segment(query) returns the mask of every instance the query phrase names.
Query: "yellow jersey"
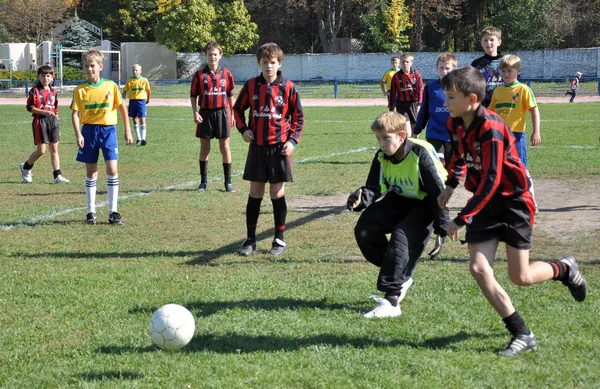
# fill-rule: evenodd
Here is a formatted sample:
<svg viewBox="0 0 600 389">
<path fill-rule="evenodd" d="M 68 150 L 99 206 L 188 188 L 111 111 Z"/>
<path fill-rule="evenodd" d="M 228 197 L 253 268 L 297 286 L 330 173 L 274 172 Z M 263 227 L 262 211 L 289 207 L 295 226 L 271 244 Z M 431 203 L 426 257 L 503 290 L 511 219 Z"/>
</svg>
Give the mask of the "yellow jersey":
<svg viewBox="0 0 600 389">
<path fill-rule="evenodd" d="M 150 88 L 148 80 L 142 76 L 136 77 L 130 77 L 127 81 L 124 88 L 125 92 L 129 93 L 129 100 L 147 100 L 148 96 L 148 92 L 150 92 Z"/>
<path fill-rule="evenodd" d="M 391 85 L 394 74 L 400 70 L 400 69 L 397 70 L 392 68 L 385 72 L 381 80 L 382 83 L 383 81 L 386 85 L 386 91 L 388 91 L 391 89 Z"/>
<path fill-rule="evenodd" d="M 88 81 L 80 85 L 75 89 L 73 99 L 69 109 L 80 112 L 82 124 L 105 125 L 117 125 L 117 108 L 123 103 L 117 84 L 110 80 L 101 79 L 97 83 L 93 84 Z"/>
<path fill-rule="evenodd" d="M 516 81 L 510 85 L 501 85 L 495 88 L 493 92 L 489 109 L 497 113 L 506 123 L 512 132 L 525 132 L 526 115 L 529 110 L 537 106 L 533 93 L 528 86 L 518 81 Z"/>
</svg>

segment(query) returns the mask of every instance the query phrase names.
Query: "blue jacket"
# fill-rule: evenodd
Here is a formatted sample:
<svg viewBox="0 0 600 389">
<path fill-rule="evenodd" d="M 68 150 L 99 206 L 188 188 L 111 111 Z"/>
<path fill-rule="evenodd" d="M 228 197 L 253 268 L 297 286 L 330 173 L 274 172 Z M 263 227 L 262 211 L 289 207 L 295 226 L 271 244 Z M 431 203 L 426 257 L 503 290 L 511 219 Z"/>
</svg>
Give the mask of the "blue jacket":
<svg viewBox="0 0 600 389">
<path fill-rule="evenodd" d="M 420 134 L 426 126 L 426 137 L 440 140 L 446 142 L 450 142 L 447 126 L 447 122 L 450 115 L 448 111 L 444 106 L 445 98 L 444 90 L 440 86 L 440 81 L 436 80 L 427 84 L 424 89 L 423 94 L 423 101 L 413 130 L 415 134 Z"/>
</svg>

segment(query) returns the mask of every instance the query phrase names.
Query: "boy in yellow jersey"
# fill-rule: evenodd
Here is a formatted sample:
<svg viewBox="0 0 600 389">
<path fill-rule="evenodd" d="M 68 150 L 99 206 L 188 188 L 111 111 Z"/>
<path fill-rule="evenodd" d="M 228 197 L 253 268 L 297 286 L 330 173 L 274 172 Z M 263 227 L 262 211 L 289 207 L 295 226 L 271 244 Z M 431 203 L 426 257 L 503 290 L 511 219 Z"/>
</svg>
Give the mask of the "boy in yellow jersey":
<svg viewBox="0 0 600 389">
<path fill-rule="evenodd" d="M 147 78 L 141 76 L 142 68 L 140 64 L 133 64 L 133 76 L 128 79 L 122 93 L 122 98 L 125 99 L 128 92 L 129 94 L 129 104 L 128 111 L 129 117 L 133 119 L 134 125 L 134 129 L 136 133 L 136 145 L 141 146 L 146 146 L 146 122 L 147 110 L 146 105 L 150 102 L 151 92 L 149 82 Z"/>
<path fill-rule="evenodd" d="M 96 185 L 98 168 L 97 164 L 99 151 L 102 150 L 106 166 L 109 213 L 108 223 L 113 224 L 122 224 L 121 216 L 117 210 L 119 183 L 117 167 L 118 154 L 117 131 L 117 109 L 119 109 L 125 128 L 125 140 L 127 145 L 133 144 L 128 115 L 126 110 L 117 84 L 112 81 L 102 79 L 99 74 L 103 68 L 103 55 L 98 49 L 90 49 L 83 55 L 83 68 L 89 80 L 75 88 L 73 100 L 70 107 L 72 111 L 72 123 L 79 149 L 76 160 L 86 164 L 86 188 L 87 210 L 86 223 L 91 224 L 96 224 Z M 84 124 L 80 131 L 80 123 Z"/>
<path fill-rule="evenodd" d="M 384 96 L 388 99 L 388 104 L 389 106 L 390 93 L 391 85 L 394 74 L 400 70 L 400 58 L 397 56 L 393 56 L 391 59 L 392 68 L 391 68 L 385 72 L 380 82 L 380 87 L 382 91 Z"/>
<path fill-rule="evenodd" d="M 349 196 L 347 204 L 348 209 L 357 212 L 364 210 L 354 229 L 356 241 L 365 259 L 380 268 L 377 284 L 377 289 L 385 293 L 383 298 L 372 296 L 379 306 L 364 315 L 367 318 L 379 318 L 394 317 L 401 314 L 400 303 L 405 296 L 407 290 L 413 283 L 412 274 L 433 230 L 438 236 L 445 237 L 450 215 L 438 206 L 437 198 L 444 190 L 444 184 L 447 174 L 433 146 L 424 140 L 410 139 L 411 132 L 409 124 L 404 116 L 394 112 L 386 112 L 377 117 L 370 127 L 376 136 L 380 148 L 376 153 L 365 185 Z M 438 244 L 443 244 L 443 238 Z"/>
</svg>

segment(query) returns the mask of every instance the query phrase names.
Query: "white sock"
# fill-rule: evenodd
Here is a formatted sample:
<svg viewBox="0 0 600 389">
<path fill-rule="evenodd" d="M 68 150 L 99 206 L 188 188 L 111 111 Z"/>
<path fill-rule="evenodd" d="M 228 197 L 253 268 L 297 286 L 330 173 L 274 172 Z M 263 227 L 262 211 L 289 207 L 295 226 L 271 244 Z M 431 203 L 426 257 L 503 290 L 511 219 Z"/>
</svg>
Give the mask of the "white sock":
<svg viewBox="0 0 600 389">
<path fill-rule="evenodd" d="M 119 187 L 119 183 L 118 174 L 113 176 L 107 175 L 107 192 L 108 196 L 109 214 L 117 211 L 117 207 Z"/>
<path fill-rule="evenodd" d="M 87 206 L 88 213 L 93 212 L 91 213 L 96 213 L 96 191 L 97 185 L 96 187 L 97 179 L 95 178 L 90 178 L 86 176 L 85 185 L 86 194 Z"/>
<path fill-rule="evenodd" d="M 141 127 L 141 138 L 142 140 L 146 140 L 146 124 L 143 124 L 139 127 Z"/>
<path fill-rule="evenodd" d="M 134 124 L 134 128 L 136 135 L 136 139 L 138 140 L 142 139 L 140 137 L 140 126 L 138 124 Z"/>
</svg>

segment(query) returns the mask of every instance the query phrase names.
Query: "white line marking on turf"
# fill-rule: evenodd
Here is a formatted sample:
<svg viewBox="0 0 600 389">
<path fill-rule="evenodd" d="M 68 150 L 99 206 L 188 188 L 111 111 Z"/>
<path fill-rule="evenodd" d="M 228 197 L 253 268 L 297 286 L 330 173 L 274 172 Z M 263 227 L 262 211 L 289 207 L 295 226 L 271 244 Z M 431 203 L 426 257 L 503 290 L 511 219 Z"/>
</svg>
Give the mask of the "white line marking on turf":
<svg viewBox="0 0 600 389">
<path fill-rule="evenodd" d="M 5 231 L 9 231 L 19 227 L 34 226 L 52 219 L 78 211 L 86 211 L 87 207 L 78 207 L 74 208 L 69 208 L 52 212 L 47 214 L 40 215 L 14 222 L 0 225 L 0 230 Z M 158 187 L 146 190 L 142 190 L 138 192 L 119 196 L 119 201 L 145 196 L 155 193 L 175 190 L 197 185 L 198 181 L 188 181 L 190 182 L 181 183 L 162 187 Z M 307 157 L 294 163 L 301 164 L 334 157 L 356 153 L 374 149 L 371 147 L 361 147 L 363 148 L 354 149 L 341 152 L 333 153 L 315 157 Z M 108 200 L 97 203 L 96 208 L 104 207 L 108 205 Z M 241 170 L 232 174 L 232 177 L 237 177 L 242 175 Z M 209 179 L 209 182 L 220 181 L 222 177 Z"/>
</svg>

